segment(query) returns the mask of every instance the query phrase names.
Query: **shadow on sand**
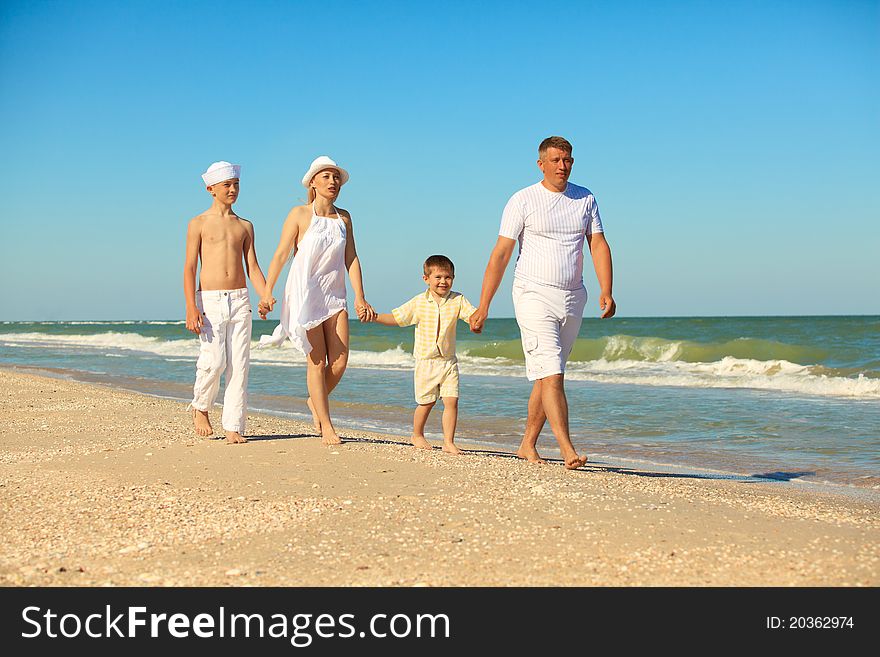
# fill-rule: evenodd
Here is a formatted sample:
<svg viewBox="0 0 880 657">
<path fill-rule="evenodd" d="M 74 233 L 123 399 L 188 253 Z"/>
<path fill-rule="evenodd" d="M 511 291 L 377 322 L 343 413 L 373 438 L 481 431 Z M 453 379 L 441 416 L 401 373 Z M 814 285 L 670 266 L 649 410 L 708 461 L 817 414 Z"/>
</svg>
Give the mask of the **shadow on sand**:
<svg viewBox="0 0 880 657">
<path fill-rule="evenodd" d="M 748 483 L 784 482 L 817 474 L 812 471 L 775 472 L 759 473 L 748 475 L 682 472 L 657 472 L 610 465 L 601 461 L 590 461 L 583 467 L 573 472 L 588 474 L 592 472 L 606 472 L 639 477 L 672 478 L 704 480 L 721 480 Z M 300 439 L 319 439 L 321 435 L 316 432 L 305 434 L 271 435 L 256 435 L 247 437 L 248 442 Z M 347 437 L 342 435 L 343 444 L 352 443 L 383 445 L 410 446 L 408 441 L 375 438 Z M 521 460 L 514 453 L 494 450 L 462 449 L 465 454 L 479 456 L 489 456 L 517 460 Z M 545 458 L 548 464 L 563 465 L 563 460 L 556 458 Z M 441 447 L 433 446 L 432 450 L 441 451 Z"/>
</svg>

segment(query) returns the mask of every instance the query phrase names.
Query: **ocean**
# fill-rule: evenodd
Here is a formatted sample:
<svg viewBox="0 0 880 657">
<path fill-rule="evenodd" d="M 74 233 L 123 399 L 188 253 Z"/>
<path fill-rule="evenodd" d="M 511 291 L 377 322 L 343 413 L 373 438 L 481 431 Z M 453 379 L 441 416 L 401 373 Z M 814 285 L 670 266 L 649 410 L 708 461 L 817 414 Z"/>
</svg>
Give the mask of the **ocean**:
<svg viewBox="0 0 880 657">
<path fill-rule="evenodd" d="M 818 317 L 714 317 L 585 319 L 568 366 L 566 381 L 573 443 L 593 460 L 605 458 L 780 481 L 798 481 L 860 489 L 880 489 L 880 316 Z M 47 371 L 59 375 L 172 398 L 189 400 L 199 342 L 180 321 L 0 322 L 0 366 Z M 526 380 L 516 320 L 491 318 L 482 335 L 473 335 L 461 322 L 458 337 L 461 383 L 458 438 L 511 452 L 519 444 L 530 386 Z M 412 330 L 351 322 L 350 366 L 331 400 L 336 424 L 408 436 L 412 413 Z M 304 356 L 289 347 L 251 350 L 250 408 L 308 420 Z M 539 442 L 539 450 L 550 458 L 558 455 L 548 425 Z M 254 321 L 254 341 L 272 331 L 277 321 Z M 439 406 L 428 423 L 428 437 L 441 438 Z"/>
</svg>

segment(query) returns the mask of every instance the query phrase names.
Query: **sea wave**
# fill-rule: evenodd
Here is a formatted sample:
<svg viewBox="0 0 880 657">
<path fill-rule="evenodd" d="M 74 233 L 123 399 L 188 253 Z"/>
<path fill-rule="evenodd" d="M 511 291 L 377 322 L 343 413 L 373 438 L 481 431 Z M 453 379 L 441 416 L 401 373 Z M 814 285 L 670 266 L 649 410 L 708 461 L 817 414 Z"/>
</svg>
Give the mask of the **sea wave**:
<svg viewBox="0 0 880 657">
<path fill-rule="evenodd" d="M 79 320 L 47 320 L 43 321 L 4 321 L 0 322 L 2 325 L 25 326 L 94 326 L 123 326 L 146 325 L 158 325 L 162 326 L 181 325 L 185 324 L 185 320 Z"/>
<path fill-rule="evenodd" d="M 755 389 L 820 396 L 834 396 L 873 399 L 880 399 L 880 379 L 867 377 L 862 373 L 851 376 L 835 376 L 827 374 L 828 368 L 801 365 L 783 360 L 765 361 L 725 357 L 718 361 L 702 363 L 669 362 L 652 364 L 636 361 L 597 361 L 590 363 L 570 363 L 566 373 L 567 379 L 612 383 L 658 386 Z"/>
<path fill-rule="evenodd" d="M 822 348 L 794 345 L 765 339 L 745 338 L 713 343 L 705 343 L 683 340 L 673 340 L 657 337 L 637 337 L 625 335 L 615 335 L 592 339 L 580 338 L 574 343 L 569 362 L 620 361 L 668 362 L 674 361 L 695 362 L 713 362 L 727 357 L 762 360 L 783 360 L 806 363 L 818 363 L 828 357 L 828 352 Z M 460 341 L 460 348 L 471 356 L 490 358 L 503 357 L 519 362 L 524 360 L 520 339 L 482 343 Z"/>
<path fill-rule="evenodd" d="M 566 374 L 568 380 L 635 385 L 715 388 L 744 388 L 810 395 L 876 399 L 880 398 L 880 379 L 875 371 L 864 371 L 857 368 L 838 369 L 817 365 L 805 365 L 783 358 L 756 358 L 721 355 L 713 360 L 692 362 L 681 357 L 688 347 L 682 343 L 657 338 L 619 339 L 626 335 L 580 342 L 601 344 L 601 353 L 595 359 L 583 360 L 583 343 L 581 359 L 571 358 Z M 7 347 L 30 348 L 48 347 L 79 352 L 88 351 L 111 357 L 129 354 L 152 354 L 168 361 L 195 360 L 200 346 L 195 338 L 170 340 L 133 333 L 108 332 L 99 334 L 65 335 L 30 332 L 24 333 L 0 334 L 0 345 Z M 524 377 L 525 370 L 521 355 L 516 357 L 510 344 L 491 343 L 484 349 L 464 348 L 459 358 L 463 375 Z M 400 343 L 381 351 L 351 349 L 348 366 L 356 368 L 399 370 L 412 369 L 414 362 L 413 357 Z M 289 343 L 277 348 L 257 348 L 254 341 L 250 359 L 255 366 L 303 367 L 306 358 Z M 751 343 L 743 352 L 754 353 L 758 340 Z M 621 357 L 636 351 L 639 358 Z M 486 357 L 485 353 L 511 355 Z"/>
<path fill-rule="evenodd" d="M 880 379 L 867 377 L 860 373 L 853 376 L 832 376 L 818 372 L 828 368 L 804 366 L 786 361 L 763 361 L 725 357 L 719 361 L 706 363 L 623 361 L 598 360 L 589 362 L 569 362 L 565 374 L 567 380 L 615 384 L 641 385 L 661 387 L 716 388 L 740 388 L 822 396 L 880 399 Z M 459 359 L 462 373 L 486 376 L 525 376 L 525 365 L 506 359 L 489 359 L 464 356 Z"/>
</svg>

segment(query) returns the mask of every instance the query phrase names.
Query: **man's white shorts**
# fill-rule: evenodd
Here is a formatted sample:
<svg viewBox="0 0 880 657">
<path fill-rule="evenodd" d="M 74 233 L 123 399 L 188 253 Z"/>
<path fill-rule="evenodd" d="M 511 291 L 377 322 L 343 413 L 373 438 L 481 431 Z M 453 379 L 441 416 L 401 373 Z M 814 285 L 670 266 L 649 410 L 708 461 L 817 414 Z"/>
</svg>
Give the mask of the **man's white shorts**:
<svg viewBox="0 0 880 657">
<path fill-rule="evenodd" d="M 513 286 L 513 300 L 516 319 L 520 328 L 528 381 L 533 381 L 564 372 L 566 363 L 579 332 L 587 299 L 586 289 L 566 290 L 515 279 Z"/>
</svg>

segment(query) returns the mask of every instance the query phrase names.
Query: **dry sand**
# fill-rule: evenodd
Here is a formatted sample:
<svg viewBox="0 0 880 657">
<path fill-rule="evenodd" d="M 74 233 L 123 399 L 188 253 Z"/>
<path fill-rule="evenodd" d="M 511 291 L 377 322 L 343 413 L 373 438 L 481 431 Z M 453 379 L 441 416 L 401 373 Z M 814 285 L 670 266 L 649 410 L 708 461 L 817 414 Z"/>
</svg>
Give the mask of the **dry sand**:
<svg viewBox="0 0 880 657">
<path fill-rule="evenodd" d="M 324 448 L 311 427 L 292 420 L 254 414 L 249 417 L 249 444 L 236 446 L 195 437 L 183 403 L 113 389 L 0 369 L 0 438 L 0 586 L 186 585 L 379 586 L 519 585 L 876 586 L 880 583 L 878 499 L 873 493 L 859 498 L 787 482 L 761 483 L 696 478 L 688 475 L 594 465 L 573 473 L 556 464 L 537 466 L 472 445 L 465 457 L 418 450 L 396 439 L 358 431 L 343 431 L 344 445 Z"/>
</svg>

